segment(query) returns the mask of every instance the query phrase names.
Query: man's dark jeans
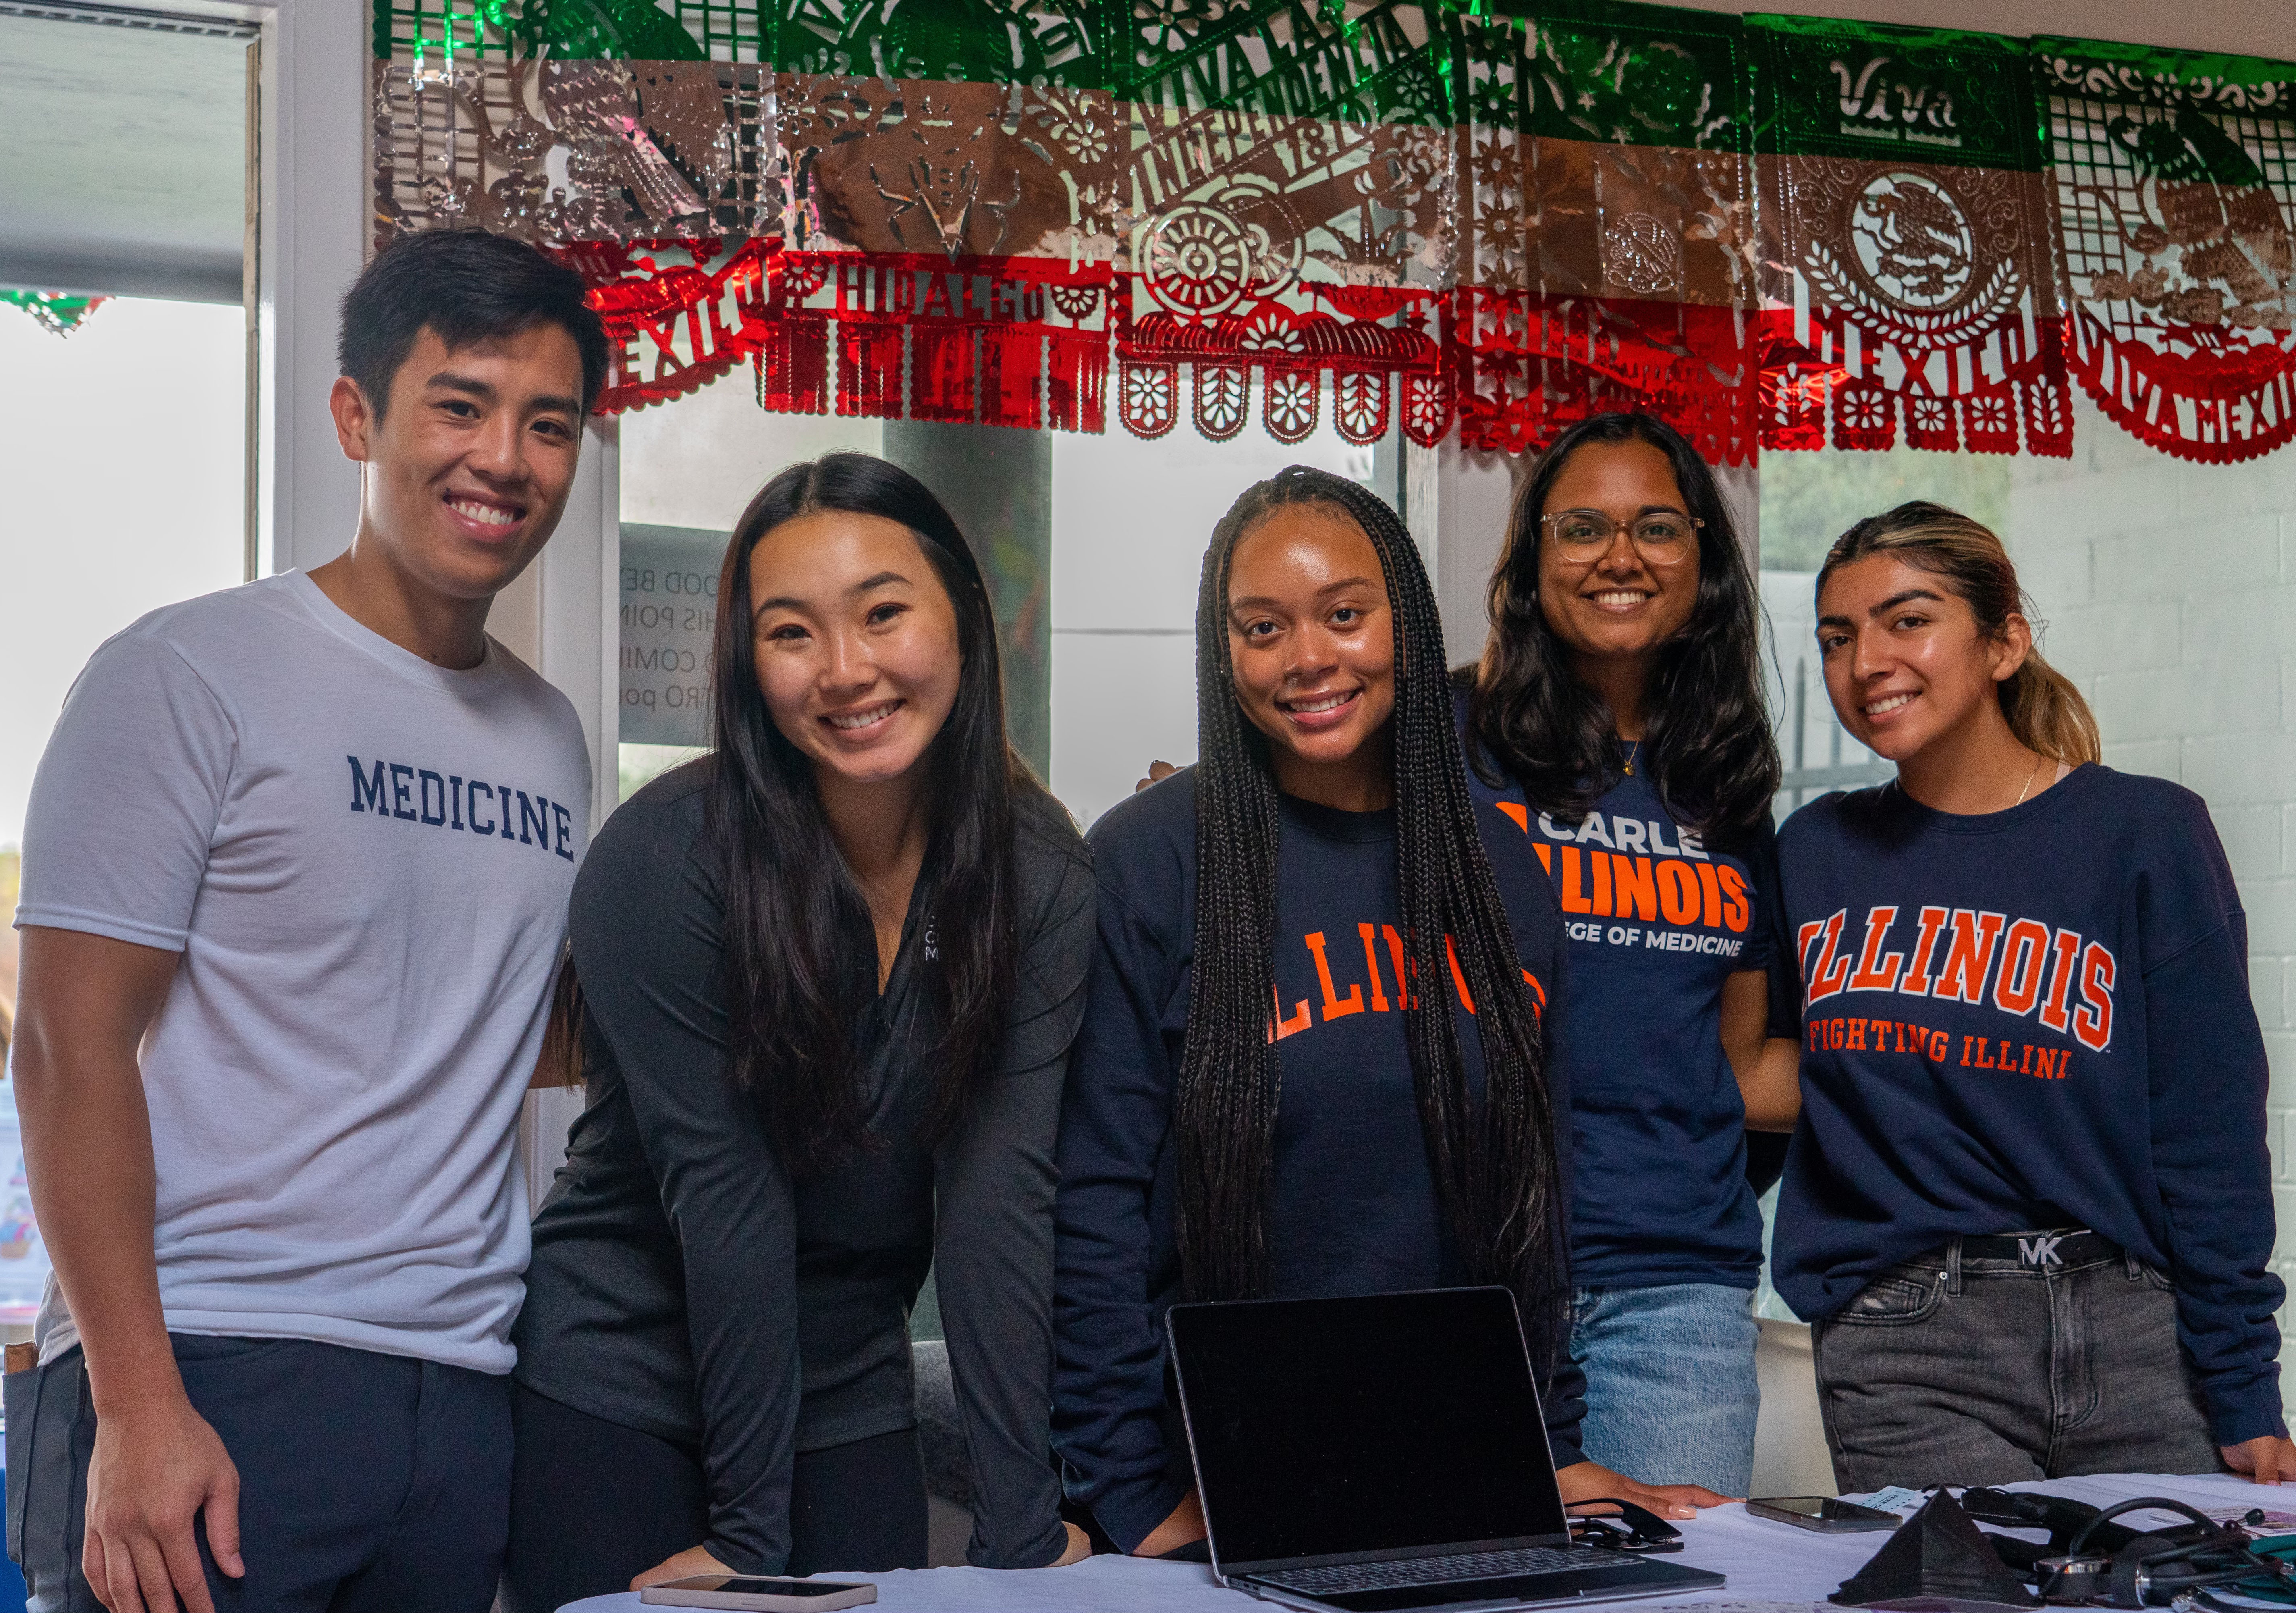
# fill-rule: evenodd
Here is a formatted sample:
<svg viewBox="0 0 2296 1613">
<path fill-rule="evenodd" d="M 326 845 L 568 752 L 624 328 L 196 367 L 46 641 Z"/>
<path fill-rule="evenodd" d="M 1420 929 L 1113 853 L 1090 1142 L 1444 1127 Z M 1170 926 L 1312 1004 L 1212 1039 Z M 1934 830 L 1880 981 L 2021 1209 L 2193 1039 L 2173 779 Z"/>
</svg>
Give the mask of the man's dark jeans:
<svg viewBox="0 0 2296 1613">
<path fill-rule="evenodd" d="M 485 1613 L 494 1599 L 507 1531 L 512 1443 L 506 1377 L 308 1341 L 173 1335 L 171 1339 L 190 1403 L 217 1431 L 239 1471 L 242 1580 L 222 1576 L 209 1554 L 203 1513 L 198 1524 L 200 1552 L 218 1613 Z M 47 1365 L 7 1376 L 7 1548 L 25 1571 L 34 1613 L 102 1613 L 82 1571 L 85 1490 L 96 1424 L 81 1352 L 75 1348 Z"/>
<path fill-rule="evenodd" d="M 1837 1484 L 1844 1493 L 1866 1493 L 1886 1485 L 1992 1485 L 2097 1472 L 2197 1473 L 2224 1470 L 2193 1375 L 2177 1343 L 2174 1296 L 2165 1275 L 2124 1254 L 2069 1266 L 2004 1258 L 1964 1259 L 1959 1240 L 1886 1271 L 1813 1332 L 1818 1395 Z"/>
</svg>

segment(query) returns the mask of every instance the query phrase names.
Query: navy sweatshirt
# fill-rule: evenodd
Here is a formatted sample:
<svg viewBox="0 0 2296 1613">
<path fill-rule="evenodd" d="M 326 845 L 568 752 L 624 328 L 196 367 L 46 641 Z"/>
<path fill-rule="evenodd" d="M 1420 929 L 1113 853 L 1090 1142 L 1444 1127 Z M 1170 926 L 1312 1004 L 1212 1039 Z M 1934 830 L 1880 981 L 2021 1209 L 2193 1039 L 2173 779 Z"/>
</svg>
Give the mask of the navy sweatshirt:
<svg viewBox="0 0 2296 1613">
<path fill-rule="evenodd" d="M 1165 1519 L 1190 1487 L 1185 1445 L 1168 1395 L 1161 1316 L 1179 1294 L 1173 1108 L 1186 1018 L 1196 896 L 1194 769 L 1188 769 L 1111 810 L 1090 834 L 1100 890 L 1098 948 L 1063 1103 L 1055 1237 L 1054 1441 L 1071 1497 L 1089 1508 L 1116 1543 L 1129 1551 Z M 1398 991 L 1393 812 L 1342 812 L 1284 797 L 1281 802 L 1274 972 L 1280 1089 L 1269 1230 L 1275 1297 L 1324 1296 L 1441 1287 L 1465 1280 L 1442 1223 L 1420 1122 Z M 1563 957 L 1559 914 L 1517 827 L 1478 784 L 1477 810 L 1520 955 L 1540 998 L 1555 999 Z M 1566 1362 L 1545 1395 L 1549 1436 L 1559 1466 L 1577 1461 L 1584 1381 Z M 1476 1033 L 1448 982 L 1472 1084 L 1482 1081 Z M 1558 1113 L 1568 1104 L 1559 1059 L 1547 1071 Z"/>
<path fill-rule="evenodd" d="M 1896 786 L 1824 797 L 1795 813 L 1780 835 L 1784 893 L 1805 988 L 1802 1118 L 1789 1155 L 1773 1246 L 1775 1286 L 1806 1320 L 1835 1314 L 1880 1271 L 1956 1237 L 2075 1225 L 2093 1229 L 2169 1275 L 2177 1295 L 2179 1340 L 2199 1376 L 2215 1438 L 2226 1444 L 2283 1431 L 2275 1316 L 2285 1292 L 2271 1269 L 2276 1224 L 2265 1128 L 2266 1053 L 2248 990 L 2246 925 L 2228 865 L 2202 799 L 2174 784 L 2089 765 L 2009 811 L 1960 817 L 1923 808 Z"/>
<path fill-rule="evenodd" d="M 1635 1288 L 1689 1282 L 1754 1288 L 1762 1259 L 1762 1227 L 1756 1196 L 1746 1177 L 1745 1104 L 1720 1038 L 1721 992 L 1732 974 L 1770 968 L 1777 925 L 1775 835 L 1766 817 L 1740 842 L 1710 847 L 1673 821 L 1647 775 L 1623 777 L 1579 823 L 1526 815 L 1532 848 L 1555 885 L 1571 951 L 1562 1051 L 1571 1076 L 1574 1171 L 1570 1254 L 1573 1280 L 1581 1287 Z M 1791 987 L 1774 992 L 1778 1036 L 1796 1035 Z"/>
</svg>

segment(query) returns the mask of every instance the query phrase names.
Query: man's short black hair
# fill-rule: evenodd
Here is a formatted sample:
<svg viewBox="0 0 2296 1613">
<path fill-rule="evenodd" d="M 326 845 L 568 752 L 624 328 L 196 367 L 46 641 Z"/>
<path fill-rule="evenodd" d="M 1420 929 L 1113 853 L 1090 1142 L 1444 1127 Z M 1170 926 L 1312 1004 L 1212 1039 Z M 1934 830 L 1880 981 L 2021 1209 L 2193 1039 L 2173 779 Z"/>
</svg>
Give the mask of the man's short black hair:
<svg viewBox="0 0 2296 1613">
<path fill-rule="evenodd" d="M 357 383 L 379 419 L 386 411 L 390 382 L 427 326 L 451 350 L 462 350 L 485 339 L 512 336 L 544 322 L 558 325 L 574 340 L 582 363 L 582 407 L 586 416 L 605 380 L 609 350 L 602 322 L 586 302 L 581 276 L 524 243 L 473 227 L 426 230 L 397 237 L 376 253 L 342 299 L 338 352 L 340 372 Z"/>
</svg>

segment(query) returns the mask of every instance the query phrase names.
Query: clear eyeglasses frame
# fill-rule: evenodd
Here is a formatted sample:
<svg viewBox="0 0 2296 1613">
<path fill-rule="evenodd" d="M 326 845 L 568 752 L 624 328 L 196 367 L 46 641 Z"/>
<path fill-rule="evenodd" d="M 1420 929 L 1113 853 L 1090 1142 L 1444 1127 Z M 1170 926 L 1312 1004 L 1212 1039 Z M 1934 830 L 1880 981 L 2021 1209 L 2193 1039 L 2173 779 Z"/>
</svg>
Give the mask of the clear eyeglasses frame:
<svg viewBox="0 0 2296 1613">
<path fill-rule="evenodd" d="M 1561 557 L 1570 564 L 1590 564 L 1609 551 L 1622 531 L 1644 562 L 1657 567 L 1677 564 L 1689 555 L 1695 533 L 1705 526 L 1702 520 L 1682 514 L 1660 511 L 1644 514 L 1630 523 L 1620 523 L 1598 511 L 1576 509 L 1550 513 L 1541 517 L 1541 524 L 1555 543 Z"/>
</svg>

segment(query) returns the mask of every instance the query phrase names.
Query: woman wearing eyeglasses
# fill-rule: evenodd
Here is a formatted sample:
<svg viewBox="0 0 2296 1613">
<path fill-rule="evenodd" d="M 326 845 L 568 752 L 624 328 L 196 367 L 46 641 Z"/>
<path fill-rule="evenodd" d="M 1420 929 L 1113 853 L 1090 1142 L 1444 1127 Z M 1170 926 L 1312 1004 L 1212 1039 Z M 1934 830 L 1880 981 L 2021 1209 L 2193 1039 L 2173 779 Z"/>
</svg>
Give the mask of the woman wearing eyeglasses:
<svg viewBox="0 0 2296 1613">
<path fill-rule="evenodd" d="M 1746 1173 L 1747 1130 L 1792 1131 L 1798 1108 L 1792 992 L 1769 985 L 1792 959 L 1775 941 L 1776 870 L 1769 805 L 1781 772 L 1759 683 L 1756 590 L 1714 476 L 1685 438 L 1651 416 L 1606 413 L 1567 430 L 1520 490 L 1488 597 L 1493 630 L 1470 695 L 1471 759 L 1488 778 L 1521 786 L 1528 846 L 1555 885 L 1571 947 L 1560 1025 L 1572 1105 L 1572 1354 L 1587 1374 L 1586 1456 L 1647 1485 L 1686 1484 L 1739 1496 L 1750 1487 L 1758 1403 L 1751 1299 L 1762 1260 L 1760 1216 Z"/>
</svg>

